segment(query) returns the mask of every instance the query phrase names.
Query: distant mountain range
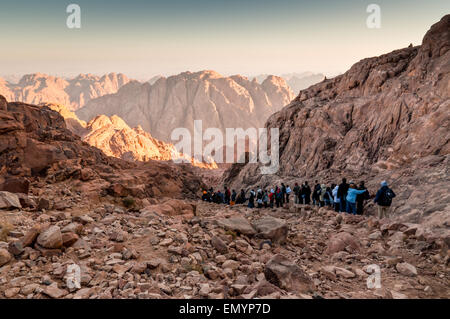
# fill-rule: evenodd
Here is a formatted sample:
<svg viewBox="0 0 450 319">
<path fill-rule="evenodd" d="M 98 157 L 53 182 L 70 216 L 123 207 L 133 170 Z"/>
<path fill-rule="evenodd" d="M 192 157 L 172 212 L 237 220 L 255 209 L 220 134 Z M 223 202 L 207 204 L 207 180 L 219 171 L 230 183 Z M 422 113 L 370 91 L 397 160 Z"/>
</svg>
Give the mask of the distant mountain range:
<svg viewBox="0 0 450 319">
<path fill-rule="evenodd" d="M 69 110 L 76 110 L 83 106 L 90 100 L 107 94 L 116 93 L 118 89 L 131 81 L 125 75 L 121 74 L 111 73 L 100 77 L 92 74 L 81 74 L 71 80 L 39 73 L 34 74 L 24 75 L 17 83 L 9 82 L 7 80 L 0 78 L 0 94 L 10 101 L 18 101 L 31 104 L 50 103 L 64 104 Z"/>
<path fill-rule="evenodd" d="M 159 78 L 154 84 L 132 81 L 120 88 L 117 93 L 90 100 L 85 106 L 76 112 L 79 118 L 86 121 L 103 114 L 108 116 L 117 115 L 124 119 L 127 124 L 133 127 L 140 126 L 154 137 L 162 141 L 171 142 L 171 132 L 176 128 L 187 128 L 193 133 L 194 120 L 202 120 L 204 129 L 211 127 L 218 128 L 225 132 L 225 128 L 236 128 L 263 127 L 264 123 L 269 116 L 280 109 L 294 98 L 294 94 L 283 78 L 269 75 L 261 84 L 239 75 L 225 77 L 214 71 L 202 71 L 197 73 L 186 72 L 173 76 Z"/>
<path fill-rule="evenodd" d="M 300 73 L 289 73 L 280 75 L 280 77 L 284 79 L 292 90 L 293 90 L 294 94 L 298 94 L 299 91 L 307 88 L 315 84 L 324 80 L 325 79 L 325 75 L 321 73 L 305 72 Z M 262 74 L 250 78 L 252 79 L 256 79 L 257 82 L 260 83 L 266 79 L 268 75 L 266 74 Z"/>
</svg>

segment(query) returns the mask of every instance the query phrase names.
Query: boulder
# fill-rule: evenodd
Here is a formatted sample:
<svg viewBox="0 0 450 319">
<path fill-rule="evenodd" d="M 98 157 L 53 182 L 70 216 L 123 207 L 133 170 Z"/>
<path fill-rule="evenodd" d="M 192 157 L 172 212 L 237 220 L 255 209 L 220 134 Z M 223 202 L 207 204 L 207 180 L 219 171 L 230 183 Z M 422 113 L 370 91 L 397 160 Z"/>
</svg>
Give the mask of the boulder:
<svg viewBox="0 0 450 319">
<path fill-rule="evenodd" d="M 50 207 L 50 201 L 48 199 L 44 198 L 40 198 L 38 202 L 38 204 L 37 209 L 41 211 L 42 210 L 48 210 Z"/>
<path fill-rule="evenodd" d="M 312 291 L 314 288 L 314 284 L 310 276 L 299 267 L 283 255 L 277 254 L 268 261 L 265 266 L 264 274 L 267 281 L 282 289 L 296 293 L 304 293 Z"/>
<path fill-rule="evenodd" d="M 398 263 L 396 266 L 396 270 L 400 273 L 406 276 L 410 276 L 412 277 L 417 276 L 417 268 L 412 265 L 406 262 L 402 262 L 404 263 Z"/>
<path fill-rule="evenodd" d="M 277 243 L 285 243 L 288 233 L 288 225 L 284 220 L 268 216 L 253 222 L 252 225 L 257 231 L 257 235 L 263 238 L 271 239 L 272 242 Z"/>
<path fill-rule="evenodd" d="M 350 252 L 357 252 L 361 250 L 358 240 L 354 236 L 349 233 L 345 232 L 341 232 L 334 235 L 328 240 L 327 247 L 325 253 L 332 255 L 334 253 L 346 250 Z"/>
<path fill-rule="evenodd" d="M 39 225 L 35 225 L 29 230 L 28 231 L 20 240 L 22 244 L 23 247 L 27 247 L 32 246 L 33 242 L 34 243 L 38 236 L 41 230 L 41 226 Z"/>
<path fill-rule="evenodd" d="M 22 206 L 20 203 L 19 197 L 16 194 L 4 191 L 0 191 L 0 209 L 9 209 L 22 208 Z"/>
<path fill-rule="evenodd" d="M 1 248 L 0 251 L 0 267 L 4 265 L 9 262 L 12 258 L 11 254 L 5 249 Z"/>
<path fill-rule="evenodd" d="M 17 193 L 28 194 L 29 190 L 29 186 L 30 184 L 28 180 L 24 178 L 8 177 L 0 183 L 0 191 L 5 191 L 13 193 Z"/>
<path fill-rule="evenodd" d="M 69 247 L 73 245 L 74 243 L 78 241 L 79 237 L 78 235 L 72 232 L 64 232 L 66 233 L 62 233 L 62 239 L 64 248 L 65 247 Z"/>
<path fill-rule="evenodd" d="M 229 230 L 245 235 L 252 236 L 256 234 L 256 233 L 255 229 L 251 226 L 250 222 L 245 218 L 240 216 L 235 216 L 237 217 L 226 218 L 220 219 L 216 222 L 218 226 L 222 227 L 227 230 Z"/>
<path fill-rule="evenodd" d="M 37 239 L 37 243 L 44 248 L 51 249 L 57 249 L 62 247 L 63 243 L 62 235 L 59 227 L 57 226 L 51 226 L 40 234 Z"/>
<path fill-rule="evenodd" d="M 224 254 L 228 253 L 228 248 L 226 244 L 217 236 L 213 236 L 211 239 L 211 243 L 212 245 L 219 253 Z"/>
</svg>

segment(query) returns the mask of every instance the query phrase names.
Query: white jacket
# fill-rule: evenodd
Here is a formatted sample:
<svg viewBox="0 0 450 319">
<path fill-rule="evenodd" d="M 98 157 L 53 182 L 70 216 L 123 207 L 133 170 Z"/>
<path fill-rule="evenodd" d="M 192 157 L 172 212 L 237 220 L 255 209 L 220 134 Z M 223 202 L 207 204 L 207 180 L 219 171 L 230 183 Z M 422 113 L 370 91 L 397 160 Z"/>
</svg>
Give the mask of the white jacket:
<svg viewBox="0 0 450 319">
<path fill-rule="evenodd" d="M 338 190 L 339 186 L 337 184 L 336 186 L 332 191 L 332 195 L 334 198 L 334 202 L 336 203 L 340 203 L 340 200 L 337 195 L 338 194 Z"/>
</svg>

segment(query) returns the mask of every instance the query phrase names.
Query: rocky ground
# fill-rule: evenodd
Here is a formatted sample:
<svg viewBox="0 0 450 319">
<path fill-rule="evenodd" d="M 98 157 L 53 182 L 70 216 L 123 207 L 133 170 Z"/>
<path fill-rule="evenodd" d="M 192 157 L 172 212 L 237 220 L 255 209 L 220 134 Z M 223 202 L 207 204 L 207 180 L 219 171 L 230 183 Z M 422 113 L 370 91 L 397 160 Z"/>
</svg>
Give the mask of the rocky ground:
<svg viewBox="0 0 450 319">
<path fill-rule="evenodd" d="M 450 298 L 448 242 L 425 231 L 417 224 L 410 224 L 359 216 L 342 215 L 326 209 L 294 204 L 288 208 L 251 210 L 243 206 L 232 207 L 201 202 L 169 199 L 147 201 L 142 209 L 128 209 L 118 200 L 107 196 L 102 204 L 90 204 L 81 193 L 67 191 L 64 184 L 51 184 L 45 192 L 56 195 L 47 202 L 35 204 L 37 198 L 21 196 L 24 209 L 17 201 L 14 194 L 2 192 L 0 197 L 2 234 L 0 245 L 0 298 L 137 298 L 141 299 L 180 298 L 385 298 Z M 68 270 L 74 263 L 81 268 L 81 287 L 67 286 Z M 371 274 L 370 265 L 378 265 L 381 270 L 381 288 L 368 289 L 367 279 Z M 52 199 L 57 197 L 65 199 L 68 205 L 56 206 Z"/>
</svg>

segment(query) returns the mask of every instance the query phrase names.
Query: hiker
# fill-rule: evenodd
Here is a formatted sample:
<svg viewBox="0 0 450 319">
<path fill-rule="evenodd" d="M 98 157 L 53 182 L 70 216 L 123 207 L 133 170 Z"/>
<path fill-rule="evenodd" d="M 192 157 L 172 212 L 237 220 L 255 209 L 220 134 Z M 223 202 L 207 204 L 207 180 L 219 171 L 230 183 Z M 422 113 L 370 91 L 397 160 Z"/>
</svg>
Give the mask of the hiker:
<svg viewBox="0 0 450 319">
<path fill-rule="evenodd" d="M 346 206 L 346 199 L 347 193 L 349 186 L 346 181 L 346 178 L 344 178 L 343 177 L 342 182 L 339 186 L 338 191 L 338 195 L 337 193 L 340 203 L 340 212 L 345 212 L 347 211 Z"/>
<path fill-rule="evenodd" d="M 281 203 L 283 206 L 286 201 L 286 187 L 283 182 L 282 184 L 281 182 L 281 192 L 282 196 Z"/>
<path fill-rule="evenodd" d="M 231 193 L 229 189 L 225 186 L 224 189 L 225 189 L 224 192 L 224 203 L 229 205 L 230 203 Z"/>
<path fill-rule="evenodd" d="M 237 194 L 235 190 L 233 189 L 232 191 L 230 205 L 232 206 L 236 204 L 236 202 Z"/>
<path fill-rule="evenodd" d="M 363 215 L 364 204 L 364 200 L 368 200 L 370 197 L 370 195 L 366 187 L 365 186 L 365 182 L 361 180 L 360 184 L 357 189 L 360 190 L 366 190 L 366 192 L 362 194 L 357 195 L 356 199 L 357 207 L 357 215 Z"/>
<path fill-rule="evenodd" d="M 299 185 L 297 184 L 299 183 L 295 183 L 294 190 L 293 188 L 294 196 L 294 204 L 299 204 L 300 202 L 300 195 L 301 197 L 300 190 L 301 190 Z"/>
<path fill-rule="evenodd" d="M 381 188 L 377 191 L 374 201 L 374 203 L 378 204 L 378 215 L 379 219 L 385 218 L 389 218 L 389 213 L 390 207 L 392 203 L 392 199 L 396 197 L 396 196 L 392 189 L 389 188 L 387 182 L 382 180 L 381 184 Z"/>
<path fill-rule="evenodd" d="M 269 197 L 267 191 L 268 190 L 264 190 L 263 196 L 263 200 L 264 208 L 267 208 L 268 207 Z"/>
<path fill-rule="evenodd" d="M 249 201 L 248 206 L 249 208 L 253 208 L 255 207 L 254 204 L 255 199 L 256 195 L 255 191 L 252 189 L 250 193 Z"/>
<path fill-rule="evenodd" d="M 316 185 L 315 184 L 313 192 L 312 197 L 313 201 L 313 205 L 317 205 L 320 206 L 320 202 L 321 186 L 318 182 L 317 180 L 315 181 Z"/>
<path fill-rule="evenodd" d="M 236 204 L 244 204 L 246 201 L 245 191 L 242 189 L 241 188 L 240 194 L 239 194 L 237 199 Z"/>
<path fill-rule="evenodd" d="M 335 212 L 339 212 L 340 210 L 340 198 L 339 200 L 337 193 L 338 195 L 338 190 L 339 186 L 333 183 L 334 187 L 332 185 L 332 188 L 333 204 Z"/>
<path fill-rule="evenodd" d="M 321 184 L 320 187 L 320 189 L 318 193 L 319 195 L 319 207 L 323 207 L 325 204 L 326 199 L 325 198 L 327 189 L 325 184 Z"/>
<path fill-rule="evenodd" d="M 276 206 L 278 209 L 281 205 L 282 208 L 282 199 L 283 195 L 281 189 L 277 186 L 275 192 L 275 196 Z"/>
<path fill-rule="evenodd" d="M 258 208 L 262 208 L 263 204 L 262 198 L 263 200 L 263 194 L 261 189 L 258 189 L 257 194 L 257 198 L 256 196 L 257 202 L 257 206 Z"/>
<path fill-rule="evenodd" d="M 209 201 L 208 198 L 208 194 L 206 190 L 203 190 L 202 201 Z"/>
<path fill-rule="evenodd" d="M 274 189 L 271 189 L 269 195 L 270 208 L 273 208 L 274 204 L 275 197 L 275 193 Z"/>
<path fill-rule="evenodd" d="M 333 206 L 333 199 L 332 192 L 332 188 L 334 188 L 334 184 L 333 183 L 332 187 L 328 187 L 326 188 L 326 192 L 324 196 L 324 202 L 325 206 Z"/>
<path fill-rule="evenodd" d="M 351 214 L 356 215 L 356 197 L 358 194 L 362 194 L 367 191 L 365 190 L 358 190 L 357 191 L 356 186 L 352 181 L 349 186 L 349 188 L 347 192 L 346 203 L 346 209 L 347 213 Z"/>
<path fill-rule="evenodd" d="M 305 181 L 304 185 L 302 187 L 302 192 L 303 204 L 305 204 L 309 205 L 311 200 L 311 188 L 309 186 L 307 181 Z"/>
<path fill-rule="evenodd" d="M 289 197 L 292 191 L 290 187 L 289 186 L 288 184 L 286 187 L 286 203 L 289 203 Z"/>
</svg>

